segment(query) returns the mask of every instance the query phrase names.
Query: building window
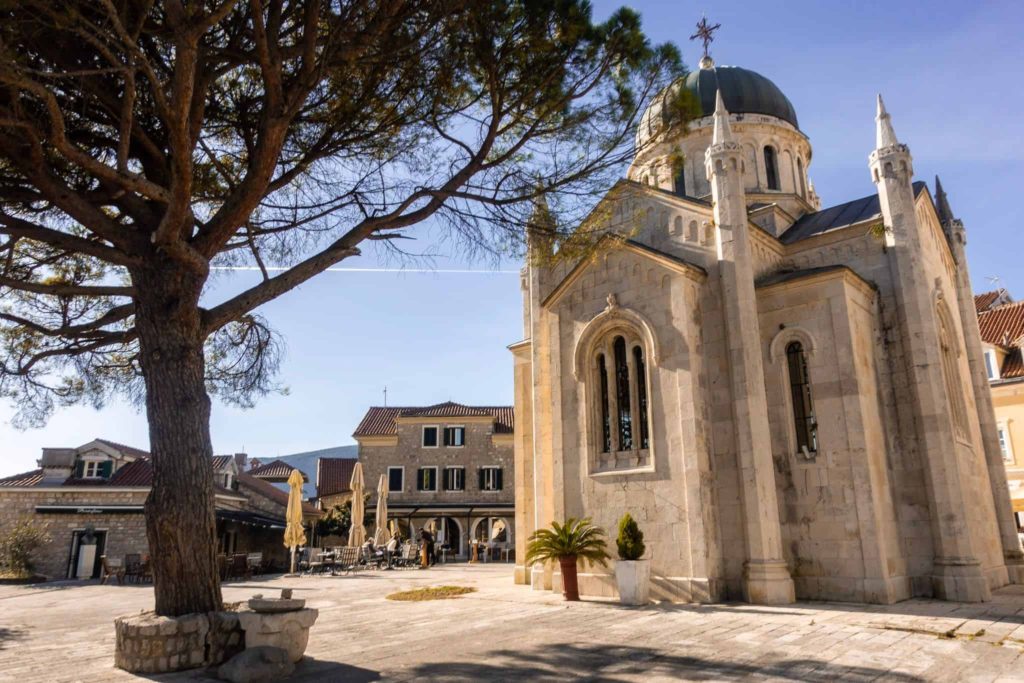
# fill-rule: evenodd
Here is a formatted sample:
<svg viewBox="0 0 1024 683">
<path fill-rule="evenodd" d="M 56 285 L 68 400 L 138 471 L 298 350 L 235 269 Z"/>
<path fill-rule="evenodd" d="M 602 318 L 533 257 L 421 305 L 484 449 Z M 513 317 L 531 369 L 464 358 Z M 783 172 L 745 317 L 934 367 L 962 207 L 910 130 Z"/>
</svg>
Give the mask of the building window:
<svg viewBox="0 0 1024 683">
<path fill-rule="evenodd" d="M 770 146 L 765 146 L 763 152 L 766 171 L 767 186 L 769 190 L 780 190 L 776 150 Z"/>
<path fill-rule="evenodd" d="M 677 196 L 686 196 L 685 173 L 683 164 L 680 164 L 674 178 L 674 191 Z"/>
<path fill-rule="evenodd" d="M 438 448 L 438 426 L 424 426 L 422 429 L 422 447 L 427 448 Z"/>
<path fill-rule="evenodd" d="M 1009 464 L 1013 464 L 1015 460 L 1009 433 L 1006 423 L 997 423 L 997 432 L 999 444 L 1003 460 Z"/>
<path fill-rule="evenodd" d="M 796 161 L 797 169 L 797 175 L 799 191 L 801 197 L 806 198 L 806 183 L 804 167 L 802 160 L 798 157 Z"/>
<path fill-rule="evenodd" d="M 994 350 L 989 349 L 984 352 L 984 357 L 987 376 L 988 380 L 997 380 L 1000 378 L 998 360 L 996 353 Z"/>
<path fill-rule="evenodd" d="M 501 491 L 503 487 L 503 476 L 502 468 L 498 467 L 483 467 L 479 469 L 479 489 L 482 491 Z"/>
<path fill-rule="evenodd" d="M 795 341 L 786 346 L 786 350 L 793 416 L 796 438 L 797 450 L 802 453 L 817 453 L 817 425 L 813 407 L 806 357 L 801 342 Z"/>
<path fill-rule="evenodd" d="M 461 447 L 465 445 L 465 426 L 451 426 L 444 429 L 444 445 L 447 447 Z"/>
<path fill-rule="evenodd" d="M 944 383 L 955 436 L 962 440 L 967 440 L 967 415 L 963 387 L 959 367 L 959 354 L 955 344 L 955 330 L 945 309 L 940 307 L 937 313 L 939 328 L 939 336 L 941 359 Z"/>
<path fill-rule="evenodd" d="M 420 467 L 417 473 L 417 491 L 437 491 L 437 467 Z"/>
<path fill-rule="evenodd" d="M 593 440 L 600 455 L 598 469 L 643 465 L 650 447 L 650 413 L 645 349 L 639 338 L 628 332 L 617 331 L 597 345 L 594 364 L 593 389 L 590 394 L 597 405 L 593 407 L 594 425 Z M 621 455 L 623 462 L 617 462 Z"/>
<path fill-rule="evenodd" d="M 76 467 L 76 477 L 90 479 L 109 478 L 113 470 L 113 462 L 108 459 L 103 461 L 79 461 Z"/>
<path fill-rule="evenodd" d="M 447 491 L 461 491 L 465 490 L 465 467 L 446 467 L 444 473 L 444 489 Z"/>
<path fill-rule="evenodd" d="M 404 467 L 388 467 L 388 488 L 389 492 L 402 492 L 404 488 Z"/>
</svg>

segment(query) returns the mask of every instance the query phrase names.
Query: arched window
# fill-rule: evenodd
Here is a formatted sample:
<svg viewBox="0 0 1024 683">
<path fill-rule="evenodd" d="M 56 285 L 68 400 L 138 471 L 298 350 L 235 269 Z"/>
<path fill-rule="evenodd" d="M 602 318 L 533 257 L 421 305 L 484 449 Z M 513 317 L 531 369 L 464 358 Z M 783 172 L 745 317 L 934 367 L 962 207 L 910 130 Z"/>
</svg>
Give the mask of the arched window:
<svg viewBox="0 0 1024 683">
<path fill-rule="evenodd" d="M 640 338 L 629 331 L 618 328 L 601 339 L 595 346 L 594 379 L 595 388 L 591 395 L 598 405 L 593 406 L 594 425 L 593 440 L 602 456 L 598 469 L 609 469 L 621 466 L 644 465 L 650 447 L 649 400 L 646 353 Z"/>
<path fill-rule="evenodd" d="M 804 167 L 801 159 L 798 157 L 796 162 L 797 168 L 798 185 L 800 196 L 806 198 L 806 183 Z"/>
<path fill-rule="evenodd" d="M 683 164 L 679 164 L 679 167 L 674 178 L 674 193 L 680 196 L 686 196 L 685 175 Z"/>
<path fill-rule="evenodd" d="M 767 186 L 769 190 L 780 190 L 776 151 L 772 146 L 765 146 L 763 151 L 766 171 Z"/>
<path fill-rule="evenodd" d="M 806 358 L 802 344 L 798 340 L 787 344 L 786 351 L 793 417 L 796 437 L 796 445 L 799 452 L 817 453 L 817 424 L 814 412 Z"/>
<path fill-rule="evenodd" d="M 955 340 L 955 329 L 950 322 L 949 314 L 940 306 L 938 312 L 940 352 L 946 395 L 955 436 L 964 440 L 968 439 L 967 416 L 964 395 L 964 389 L 959 368 L 959 355 Z"/>
</svg>

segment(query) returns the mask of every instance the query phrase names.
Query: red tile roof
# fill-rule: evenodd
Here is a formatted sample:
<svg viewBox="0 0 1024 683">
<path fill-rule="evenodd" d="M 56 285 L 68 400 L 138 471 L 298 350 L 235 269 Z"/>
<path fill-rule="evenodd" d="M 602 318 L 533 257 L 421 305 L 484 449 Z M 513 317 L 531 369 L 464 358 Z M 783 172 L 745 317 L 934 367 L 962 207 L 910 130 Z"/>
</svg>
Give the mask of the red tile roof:
<svg viewBox="0 0 1024 683">
<path fill-rule="evenodd" d="M 239 484 L 283 506 L 287 507 L 289 494 L 266 481 L 246 473 L 241 473 L 238 477 Z M 312 504 L 304 501 L 302 505 L 304 515 L 319 515 L 320 511 Z"/>
<path fill-rule="evenodd" d="M 978 317 L 979 327 L 983 341 L 991 344 L 1005 347 L 1016 346 L 1018 341 L 1024 334 L 1024 301 L 1001 305 L 981 312 Z"/>
<path fill-rule="evenodd" d="M 34 486 L 39 484 L 42 480 L 43 472 L 41 468 L 28 472 L 12 475 L 0 479 L 0 487 L 13 487 Z"/>
<path fill-rule="evenodd" d="M 292 471 L 298 469 L 280 460 L 275 460 L 268 463 L 249 470 L 246 474 L 265 480 L 272 480 L 279 479 L 286 482 Z M 308 477 L 302 472 L 304 480 L 308 480 Z"/>
<path fill-rule="evenodd" d="M 104 439 L 96 439 L 94 440 L 105 444 L 118 451 L 136 458 L 143 458 L 151 456 L 149 452 L 136 448 L 108 440 Z"/>
<path fill-rule="evenodd" d="M 1021 355 L 1021 346 L 1024 341 L 1024 301 L 996 305 L 979 312 L 978 322 L 982 340 L 987 343 L 1005 349 L 1007 353 L 1000 369 L 1000 379 L 1024 377 L 1024 362 Z M 1002 289 L 995 294 L 1008 296 Z M 979 298 L 987 295 L 975 296 L 976 304 Z"/>
<path fill-rule="evenodd" d="M 975 306 L 978 313 L 991 309 L 994 306 L 1011 303 L 1014 301 L 1006 290 L 1001 288 L 997 290 L 974 295 Z"/>
<path fill-rule="evenodd" d="M 399 417 L 414 417 L 447 418 L 491 416 L 495 418 L 494 433 L 513 433 L 514 425 L 513 406 L 467 406 L 449 401 L 444 403 L 426 407 L 371 407 L 355 430 L 353 436 L 387 436 L 396 434 L 395 419 Z"/>
<path fill-rule="evenodd" d="M 234 456 L 230 455 L 213 455 L 212 462 L 214 472 L 217 472 L 225 468 L 234 460 Z"/>
<path fill-rule="evenodd" d="M 350 484 L 353 470 L 357 460 L 353 458 L 319 458 L 317 468 L 317 478 L 316 485 L 318 498 L 344 492 L 350 491 Z"/>
</svg>

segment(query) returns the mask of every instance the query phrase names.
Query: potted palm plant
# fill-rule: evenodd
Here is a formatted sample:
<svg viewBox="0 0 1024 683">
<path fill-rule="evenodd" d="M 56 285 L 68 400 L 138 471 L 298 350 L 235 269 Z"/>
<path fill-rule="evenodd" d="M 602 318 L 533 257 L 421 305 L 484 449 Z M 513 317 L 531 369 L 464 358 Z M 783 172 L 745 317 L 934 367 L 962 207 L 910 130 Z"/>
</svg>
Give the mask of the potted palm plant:
<svg viewBox="0 0 1024 683">
<path fill-rule="evenodd" d="M 539 529 L 530 536 L 525 560 L 527 564 L 540 561 L 557 560 L 560 565 L 563 583 L 563 593 L 566 601 L 579 601 L 577 569 L 577 562 L 580 558 L 590 564 L 597 563 L 606 567 L 609 556 L 606 550 L 605 531 L 595 526 L 586 518 L 582 519 L 568 518 L 562 526 L 553 521 L 550 529 Z"/>
<path fill-rule="evenodd" d="M 649 599 L 650 565 L 649 560 L 642 559 L 645 549 L 643 533 L 631 515 L 627 511 L 620 520 L 616 542 L 619 556 L 615 570 L 621 604 L 638 605 L 646 604 Z"/>
</svg>

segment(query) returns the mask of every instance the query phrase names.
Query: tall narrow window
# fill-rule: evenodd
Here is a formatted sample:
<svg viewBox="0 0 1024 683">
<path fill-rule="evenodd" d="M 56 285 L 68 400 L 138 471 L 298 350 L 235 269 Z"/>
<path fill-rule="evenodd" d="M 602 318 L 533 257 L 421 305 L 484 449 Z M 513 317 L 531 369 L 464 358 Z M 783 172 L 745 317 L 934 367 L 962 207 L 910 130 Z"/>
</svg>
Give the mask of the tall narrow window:
<svg viewBox="0 0 1024 683">
<path fill-rule="evenodd" d="M 984 358 L 987 376 L 988 380 L 996 380 L 1000 378 L 999 373 L 999 369 L 995 351 L 989 349 L 984 352 Z"/>
<path fill-rule="evenodd" d="M 637 388 L 639 435 L 640 442 L 639 447 L 646 450 L 649 446 L 649 432 L 647 415 L 648 411 L 647 406 L 646 373 L 644 361 L 643 351 L 640 346 L 634 346 L 633 349 Z"/>
<path fill-rule="evenodd" d="M 674 178 L 674 193 L 680 196 L 686 196 L 685 176 L 683 164 L 680 164 Z"/>
<path fill-rule="evenodd" d="M 1003 460 L 1007 463 L 1012 464 L 1014 463 L 1014 457 L 1012 447 L 1006 425 L 1005 423 L 997 423 L 997 432 L 999 444 Z"/>
<path fill-rule="evenodd" d="M 604 354 L 599 354 L 598 359 L 599 379 L 601 419 L 602 441 L 602 452 L 607 453 L 611 451 L 611 423 L 609 406 L 608 383 L 608 376 Z"/>
<path fill-rule="evenodd" d="M 764 157 L 766 172 L 767 185 L 769 190 L 779 190 L 779 179 L 776 152 L 774 148 L 770 146 L 764 146 Z"/>
<path fill-rule="evenodd" d="M 817 425 L 814 413 L 805 353 L 800 342 L 791 342 L 786 348 L 794 423 L 798 450 L 813 453 L 817 452 Z"/>
<path fill-rule="evenodd" d="M 801 159 L 798 157 L 796 161 L 798 181 L 800 196 L 806 198 L 806 184 L 804 167 Z"/>
<path fill-rule="evenodd" d="M 623 336 L 617 336 L 613 343 L 613 349 L 615 366 L 616 388 L 616 395 L 618 410 L 618 424 L 619 450 L 631 450 L 633 446 L 632 421 L 630 397 L 629 372 L 626 355 L 626 345 Z"/>
<path fill-rule="evenodd" d="M 945 388 L 953 425 L 955 436 L 961 439 L 967 439 L 967 419 L 963 383 L 960 376 L 958 352 L 955 344 L 954 329 L 950 322 L 946 311 L 940 308 L 937 315 L 939 323 L 940 343 L 940 349 Z"/>
</svg>

